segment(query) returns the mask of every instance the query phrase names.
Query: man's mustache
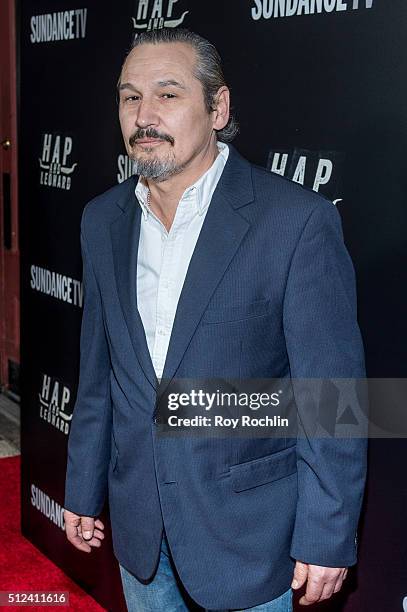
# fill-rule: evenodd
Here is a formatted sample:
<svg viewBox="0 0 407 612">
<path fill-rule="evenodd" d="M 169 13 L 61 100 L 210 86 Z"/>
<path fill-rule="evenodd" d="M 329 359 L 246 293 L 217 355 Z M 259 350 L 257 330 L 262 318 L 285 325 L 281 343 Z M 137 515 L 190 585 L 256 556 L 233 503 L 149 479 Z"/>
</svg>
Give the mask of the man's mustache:
<svg viewBox="0 0 407 612">
<path fill-rule="evenodd" d="M 132 148 L 137 140 L 141 140 L 147 138 L 163 140 L 168 141 L 172 146 L 174 143 L 174 138 L 167 134 L 159 132 L 153 128 L 141 129 L 140 127 L 129 139 L 129 143 Z"/>
</svg>

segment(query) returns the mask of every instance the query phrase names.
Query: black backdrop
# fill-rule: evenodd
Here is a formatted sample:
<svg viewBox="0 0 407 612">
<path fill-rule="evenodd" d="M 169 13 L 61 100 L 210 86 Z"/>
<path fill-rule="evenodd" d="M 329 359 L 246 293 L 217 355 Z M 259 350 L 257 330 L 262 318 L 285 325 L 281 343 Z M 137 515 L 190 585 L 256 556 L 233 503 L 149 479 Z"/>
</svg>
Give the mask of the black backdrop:
<svg viewBox="0 0 407 612">
<path fill-rule="evenodd" d="M 365 344 L 369 377 L 406 377 L 406 242 L 407 54 L 407 6 L 404 0 L 186 0 L 84 0 L 83 4 L 66 0 L 19 0 L 20 107 L 20 180 L 22 435 L 22 533 L 109 610 L 124 610 L 117 567 L 112 555 L 109 532 L 102 548 L 88 556 L 74 549 L 65 539 L 62 515 L 67 438 L 77 387 L 82 296 L 79 221 L 86 201 L 129 175 L 119 128 L 114 90 L 123 57 L 136 31 L 165 24 L 187 26 L 215 42 L 222 56 L 241 130 L 235 145 L 248 159 L 318 189 L 334 201 L 342 217 L 345 239 L 355 265 L 358 281 L 359 319 Z M 319 609 L 355 611 L 400 611 L 407 592 L 407 531 L 404 518 L 407 513 L 406 444 L 405 440 L 372 440 L 370 447 L 369 478 L 360 532 L 359 563 L 350 573 L 345 592 Z"/>
</svg>

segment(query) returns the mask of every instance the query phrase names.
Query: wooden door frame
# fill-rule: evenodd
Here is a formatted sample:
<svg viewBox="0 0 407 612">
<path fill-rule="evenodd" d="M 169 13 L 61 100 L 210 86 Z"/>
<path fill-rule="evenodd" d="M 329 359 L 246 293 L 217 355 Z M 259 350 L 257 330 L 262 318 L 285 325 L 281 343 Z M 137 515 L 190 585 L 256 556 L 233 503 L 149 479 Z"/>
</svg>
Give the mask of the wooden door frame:
<svg viewBox="0 0 407 612">
<path fill-rule="evenodd" d="M 1 389 L 19 395 L 18 375 L 20 356 L 20 263 L 19 240 L 18 203 L 17 109 L 17 85 L 18 81 L 16 19 L 16 0 L 0 0 L 0 89 L 1 93 L 0 106 L 0 302 L 0 383 Z M 4 148 L 3 143 L 6 139 L 11 141 L 10 148 Z"/>
</svg>

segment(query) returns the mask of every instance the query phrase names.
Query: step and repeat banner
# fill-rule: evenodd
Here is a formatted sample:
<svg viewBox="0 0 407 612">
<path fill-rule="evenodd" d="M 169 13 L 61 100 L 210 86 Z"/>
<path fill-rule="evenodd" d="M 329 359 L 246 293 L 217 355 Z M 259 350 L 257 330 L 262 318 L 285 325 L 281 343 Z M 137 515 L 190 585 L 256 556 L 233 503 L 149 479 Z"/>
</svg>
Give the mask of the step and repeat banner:
<svg viewBox="0 0 407 612">
<path fill-rule="evenodd" d="M 107 609 L 115 612 L 125 610 L 117 563 L 113 557 L 109 527 L 102 547 L 87 555 L 73 548 L 65 538 L 63 511 L 66 448 L 78 383 L 79 341 L 83 294 L 79 230 L 82 210 L 88 200 L 131 175 L 132 168 L 124 149 L 118 121 L 115 88 L 123 58 L 135 33 L 158 27 L 189 27 L 214 42 L 222 55 L 233 104 L 241 129 L 234 145 L 250 160 L 326 195 L 341 213 L 346 243 L 355 264 L 358 282 L 359 318 L 366 349 L 368 377 L 406 377 L 407 363 L 406 338 L 407 100 L 407 5 L 404 0 L 229 0 L 103 0 L 19 0 L 20 110 L 20 189 L 22 417 L 22 524 L 23 534 Z M 368 484 L 359 534 L 359 565 L 351 570 L 343 592 L 319 608 L 350 612 L 401 612 L 407 592 L 407 479 L 405 472 L 407 443 L 401 439 L 371 441 Z M 108 507 L 101 517 L 108 524 Z"/>
</svg>

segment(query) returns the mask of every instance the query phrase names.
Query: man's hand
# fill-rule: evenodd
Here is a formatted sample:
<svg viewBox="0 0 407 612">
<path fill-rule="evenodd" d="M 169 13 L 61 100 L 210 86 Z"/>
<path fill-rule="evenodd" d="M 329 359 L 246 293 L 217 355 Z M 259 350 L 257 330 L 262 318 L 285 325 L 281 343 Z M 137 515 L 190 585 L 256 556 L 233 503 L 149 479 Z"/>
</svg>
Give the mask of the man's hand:
<svg viewBox="0 0 407 612">
<path fill-rule="evenodd" d="M 103 530 L 105 525 L 98 519 L 95 520 L 94 517 L 80 516 L 70 511 L 65 509 L 64 512 L 65 528 L 68 541 L 80 550 L 91 553 L 92 547 L 100 547 L 104 536 Z"/>
<path fill-rule="evenodd" d="M 330 598 L 332 594 L 337 592 L 341 589 L 343 581 L 347 574 L 348 568 L 336 568 L 319 566 L 296 561 L 293 581 L 291 585 L 293 589 L 299 589 L 307 582 L 306 594 L 300 598 L 299 603 L 303 605 L 310 605 Z"/>
</svg>

